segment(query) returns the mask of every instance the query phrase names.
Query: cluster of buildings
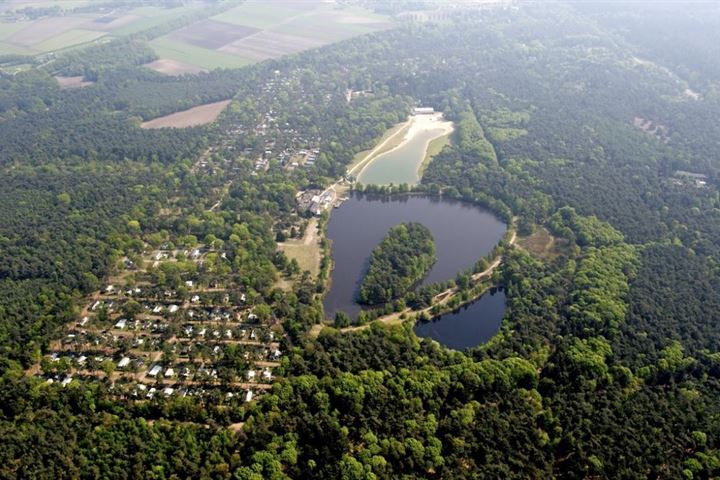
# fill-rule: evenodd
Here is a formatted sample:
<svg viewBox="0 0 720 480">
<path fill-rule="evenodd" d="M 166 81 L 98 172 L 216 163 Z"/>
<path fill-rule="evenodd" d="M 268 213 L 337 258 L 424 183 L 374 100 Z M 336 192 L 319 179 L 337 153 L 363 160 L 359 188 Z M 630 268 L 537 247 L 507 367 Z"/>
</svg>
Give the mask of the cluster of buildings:
<svg viewBox="0 0 720 480">
<path fill-rule="evenodd" d="M 253 310 L 252 299 L 242 292 L 204 284 L 198 273 L 185 274 L 181 288 L 171 289 L 152 284 L 147 266 L 176 261 L 177 254 L 198 264 L 213 250 L 206 247 L 185 250 L 157 250 L 144 254 L 141 265 L 119 262 L 126 268 L 109 284 L 93 294 L 77 319 L 69 325 L 62 339 L 51 345 L 50 352 L 41 362 L 37 373 L 48 381 L 66 386 L 76 379 L 93 377 L 107 379 L 118 396 L 138 400 L 147 400 L 159 396 L 198 396 L 219 390 L 235 401 L 250 400 L 271 387 L 282 354 L 279 336 L 269 319 L 261 319 Z"/>
<path fill-rule="evenodd" d="M 323 191 L 319 190 L 305 190 L 297 193 L 296 200 L 298 213 L 302 214 L 307 212 L 308 213 L 315 216 L 320 216 L 324 211 L 328 210 L 335 200 L 335 196 L 332 190 L 327 190 Z"/>
<path fill-rule="evenodd" d="M 704 188 L 708 186 L 708 177 L 706 174 L 696 173 L 681 170 L 677 170 L 674 174 L 673 182 L 678 185 L 690 185 L 699 188 Z"/>
<path fill-rule="evenodd" d="M 211 147 L 201 160 L 204 164 L 203 168 L 211 168 L 213 154 L 223 151 L 229 153 L 226 157 L 250 159 L 256 172 L 267 171 L 274 160 L 281 166 L 289 170 L 302 167 L 307 168 L 314 166 L 320 152 L 322 137 L 310 131 L 315 129 L 302 117 L 301 112 L 318 104 L 318 99 L 312 97 L 304 86 L 303 73 L 300 69 L 289 72 L 276 71 L 265 82 L 255 98 L 252 107 L 248 109 L 241 109 L 233 115 L 224 116 L 222 127 L 225 133 L 219 144 Z"/>
</svg>

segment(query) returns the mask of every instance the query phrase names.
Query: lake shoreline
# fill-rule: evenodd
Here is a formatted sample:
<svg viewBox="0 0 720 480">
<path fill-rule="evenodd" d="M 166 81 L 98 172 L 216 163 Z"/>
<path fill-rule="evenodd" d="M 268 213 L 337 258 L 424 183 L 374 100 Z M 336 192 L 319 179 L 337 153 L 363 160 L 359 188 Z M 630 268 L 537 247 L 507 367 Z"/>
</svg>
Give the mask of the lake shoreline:
<svg viewBox="0 0 720 480">
<path fill-rule="evenodd" d="M 400 223 L 412 221 L 422 223 L 432 231 L 437 247 L 437 260 L 421 283 L 430 284 L 450 280 L 459 272 L 471 269 L 478 259 L 488 254 L 505 235 L 508 225 L 491 211 L 473 203 L 424 192 L 409 192 L 395 195 L 354 194 L 336 210 L 330 213 L 326 238 L 331 244 L 330 252 L 331 260 L 330 281 L 323 295 L 323 301 L 326 319 L 332 319 L 336 311 L 341 310 L 352 316 L 358 315 L 364 307 L 356 302 L 357 291 L 366 271 L 372 249 L 380 242 L 390 228 Z M 358 223 L 365 225 L 362 229 L 357 229 Z M 464 231 L 465 235 L 455 235 L 459 231 Z M 345 273 L 337 275 L 338 268 Z"/>
</svg>

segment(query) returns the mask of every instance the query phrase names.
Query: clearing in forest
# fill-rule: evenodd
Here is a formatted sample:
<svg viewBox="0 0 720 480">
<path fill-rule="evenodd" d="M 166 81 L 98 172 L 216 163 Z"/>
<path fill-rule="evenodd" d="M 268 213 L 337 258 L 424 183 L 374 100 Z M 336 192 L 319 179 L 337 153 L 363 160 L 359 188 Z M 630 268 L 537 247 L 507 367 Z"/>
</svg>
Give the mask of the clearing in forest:
<svg viewBox="0 0 720 480">
<path fill-rule="evenodd" d="M 289 239 L 284 242 L 278 244 L 278 249 L 285 253 L 288 259 L 295 259 L 300 267 L 301 271 L 308 270 L 315 279 L 320 272 L 321 253 L 320 244 L 317 226 L 317 218 L 311 218 L 308 223 L 303 238 L 297 239 Z"/>
<path fill-rule="evenodd" d="M 226 100 L 218 102 L 202 105 L 154 119 L 140 124 L 141 128 L 146 129 L 173 128 L 185 128 L 209 124 L 215 120 L 232 100 Z"/>
<path fill-rule="evenodd" d="M 94 84 L 95 82 L 85 80 L 84 76 L 74 76 L 70 77 L 64 76 L 54 76 L 61 90 L 67 89 L 80 88 L 90 86 Z"/>
<path fill-rule="evenodd" d="M 145 65 L 144 66 L 163 74 L 173 76 L 177 76 L 187 74 L 195 74 L 205 72 L 207 72 L 207 70 L 199 66 L 165 58 L 161 58 Z"/>
<path fill-rule="evenodd" d="M 566 252 L 566 241 L 562 239 L 557 239 L 552 235 L 544 227 L 538 227 L 528 236 L 517 239 L 517 245 L 522 249 L 539 258 L 546 260 L 552 260 Z"/>
</svg>

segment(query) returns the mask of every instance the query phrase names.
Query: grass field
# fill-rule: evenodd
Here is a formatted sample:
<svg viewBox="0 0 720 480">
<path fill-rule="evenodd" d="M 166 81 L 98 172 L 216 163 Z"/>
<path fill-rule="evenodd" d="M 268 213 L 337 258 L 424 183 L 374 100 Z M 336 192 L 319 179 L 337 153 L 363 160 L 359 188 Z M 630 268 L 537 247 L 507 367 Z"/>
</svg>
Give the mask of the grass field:
<svg viewBox="0 0 720 480">
<path fill-rule="evenodd" d="M 308 10 L 307 8 L 302 8 L 303 4 L 301 1 L 294 4 L 290 2 L 273 2 L 271 9 L 266 2 L 250 1 L 249 2 L 223 13 L 212 19 L 247 26 L 259 28 L 269 28 L 292 17 L 299 15 Z"/>
<path fill-rule="evenodd" d="M 29 25 L 29 22 L 5 23 L 0 22 L 0 40 L 4 40 Z"/>
<path fill-rule="evenodd" d="M 150 44 L 159 57 L 175 60 L 188 64 L 210 69 L 221 68 L 236 68 L 244 66 L 252 62 L 251 60 L 234 55 L 228 54 L 186 44 L 171 40 L 166 37 L 161 37 L 150 42 Z"/>
<path fill-rule="evenodd" d="M 17 73 L 30 70 L 33 66 L 30 64 L 19 64 L 21 65 L 17 65 L 2 67 L 0 67 L 0 71 L 4 73 L 13 75 Z"/>
<path fill-rule="evenodd" d="M 4 42 L 0 42 L 0 55 L 14 54 L 25 55 L 31 55 L 35 53 L 35 52 L 27 48 L 14 45 Z"/>
<path fill-rule="evenodd" d="M 312 38 L 328 43 L 342 40 L 355 36 L 373 32 L 388 26 L 387 18 L 359 9 L 331 9 L 322 7 L 308 15 L 303 15 L 288 20 L 271 28 L 274 31 Z"/>
<path fill-rule="evenodd" d="M 157 7 L 140 7 L 130 11 L 130 15 L 136 15 L 141 18 L 129 24 L 113 30 L 113 34 L 119 36 L 129 35 L 147 29 L 169 22 L 197 9 L 197 7 L 182 7 L 170 9 L 165 9 Z"/>
<path fill-rule="evenodd" d="M 440 153 L 445 146 L 450 144 L 452 135 L 452 132 L 437 138 L 431 141 L 428 146 L 425 157 L 419 169 L 419 172 L 421 179 L 423 175 L 425 170 L 435 156 Z"/>
<path fill-rule="evenodd" d="M 295 259 L 300 267 L 301 271 L 308 270 L 315 279 L 319 275 L 321 258 L 321 251 L 317 227 L 317 218 L 310 219 L 306 228 L 304 237 L 301 239 L 292 239 L 278 244 L 279 250 L 285 253 L 288 259 Z"/>
<path fill-rule="evenodd" d="M 89 4 L 92 0 L 8 0 L 4 6 L 3 4 L 3 9 L 8 10 L 16 10 L 30 7 L 33 8 L 43 8 L 59 6 L 64 9 L 72 9 Z"/>
<path fill-rule="evenodd" d="M 81 44 L 93 41 L 105 35 L 105 32 L 100 32 L 88 30 L 74 29 L 48 39 L 33 46 L 33 49 L 42 52 L 54 51 Z"/>
</svg>

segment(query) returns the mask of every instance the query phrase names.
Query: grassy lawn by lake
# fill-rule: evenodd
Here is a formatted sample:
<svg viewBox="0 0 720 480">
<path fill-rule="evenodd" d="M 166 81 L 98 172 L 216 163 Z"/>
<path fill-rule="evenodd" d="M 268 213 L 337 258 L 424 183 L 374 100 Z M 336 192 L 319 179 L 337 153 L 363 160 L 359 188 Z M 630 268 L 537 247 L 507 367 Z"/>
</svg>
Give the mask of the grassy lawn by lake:
<svg viewBox="0 0 720 480">
<path fill-rule="evenodd" d="M 431 141 L 428 146 L 425 157 L 419 169 L 419 175 L 421 179 L 425 170 L 434 157 L 441 152 L 443 148 L 451 143 L 452 131 Z"/>
<path fill-rule="evenodd" d="M 304 237 L 299 239 L 289 239 L 284 242 L 278 244 L 278 249 L 285 253 L 288 259 L 295 259 L 300 267 L 301 271 L 308 270 L 315 279 L 319 275 L 321 258 L 321 251 L 319 237 L 317 230 L 317 218 L 310 219 L 306 228 Z"/>
</svg>

